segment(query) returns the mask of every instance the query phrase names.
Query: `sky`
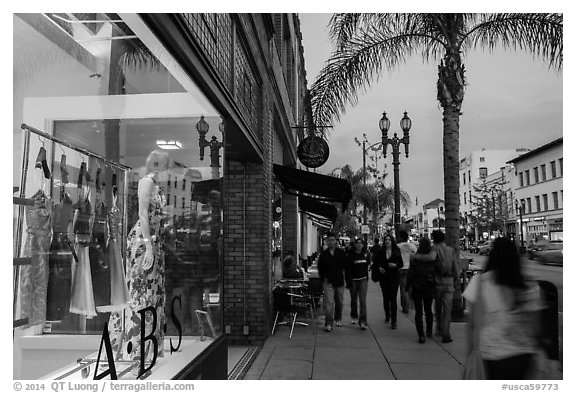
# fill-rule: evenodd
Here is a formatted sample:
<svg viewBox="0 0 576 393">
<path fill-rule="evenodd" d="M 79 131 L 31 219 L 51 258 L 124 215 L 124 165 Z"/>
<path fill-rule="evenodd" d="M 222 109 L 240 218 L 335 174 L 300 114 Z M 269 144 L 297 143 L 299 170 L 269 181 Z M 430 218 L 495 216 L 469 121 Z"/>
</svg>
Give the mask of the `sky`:
<svg viewBox="0 0 576 393">
<path fill-rule="evenodd" d="M 474 150 L 495 149 L 535 148 L 563 135 L 563 74 L 550 69 L 542 60 L 524 52 L 505 51 L 498 47 L 493 53 L 480 49 L 469 52 L 464 59 L 467 80 L 460 124 L 460 157 L 464 157 Z M 401 133 L 399 122 L 406 110 L 412 122 L 410 133 L 410 155 L 406 159 L 401 146 L 400 187 L 410 194 L 413 203 L 409 212 L 421 211 L 422 205 L 437 198 L 444 199 L 442 155 L 442 109 L 436 98 L 437 64 L 434 60 L 426 64 L 418 54 L 392 71 L 384 70 L 379 79 L 364 93 L 359 93 L 359 101 L 355 107 L 349 105 L 328 136 L 331 157 L 317 172 L 327 173 L 348 163 L 356 170 L 362 166 L 362 149 L 353 142 L 365 132 L 371 144 L 382 139 L 378 123 L 384 110 L 391 122 L 389 137 L 395 132 Z M 308 86 L 311 86 L 332 51 L 327 27 L 331 14 L 300 13 L 302 39 Z M 389 146 L 387 159 L 379 158 L 378 165 L 381 170 L 386 163 L 388 174 L 385 183 L 390 186 L 393 180 L 391 155 Z M 414 203 L 417 196 L 418 206 Z"/>
</svg>

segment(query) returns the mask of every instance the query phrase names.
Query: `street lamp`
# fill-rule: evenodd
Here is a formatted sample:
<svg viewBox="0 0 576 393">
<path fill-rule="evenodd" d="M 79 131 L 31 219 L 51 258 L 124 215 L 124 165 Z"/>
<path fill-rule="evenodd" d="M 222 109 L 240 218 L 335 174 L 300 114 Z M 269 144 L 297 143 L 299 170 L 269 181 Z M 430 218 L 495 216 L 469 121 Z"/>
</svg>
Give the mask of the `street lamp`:
<svg viewBox="0 0 576 393">
<path fill-rule="evenodd" d="M 196 128 L 199 134 L 200 160 L 204 160 L 204 152 L 206 147 L 210 147 L 210 156 L 211 162 L 210 166 L 213 168 L 219 168 L 220 166 L 219 157 L 220 159 L 219 151 L 225 143 L 218 141 L 216 136 L 212 136 L 211 140 L 209 141 L 205 138 L 209 130 L 209 124 L 205 120 L 203 114 L 200 119 L 196 124 Z M 220 132 L 223 133 L 225 128 L 223 117 L 222 120 L 218 127 Z"/>
<path fill-rule="evenodd" d="M 403 117 L 400 122 L 400 126 L 403 132 L 403 137 L 399 139 L 396 132 L 392 138 L 388 138 L 388 133 L 390 126 L 390 121 L 387 117 L 385 111 L 379 122 L 379 126 L 382 134 L 382 144 L 384 148 L 383 153 L 384 158 L 386 158 L 387 148 L 388 144 L 392 146 L 394 173 L 394 220 L 396 235 L 400 228 L 400 195 L 399 172 L 399 165 L 400 145 L 404 144 L 406 158 L 409 154 L 409 133 L 412 123 L 405 110 Z"/>
<path fill-rule="evenodd" d="M 376 146 L 381 146 L 383 142 L 378 142 L 366 147 L 367 137 L 366 139 L 366 134 L 363 134 L 362 148 L 363 156 L 363 173 L 362 171 L 363 179 L 363 185 L 366 186 L 366 151 L 375 147 Z M 366 225 L 367 223 L 367 213 L 365 205 L 364 207 L 363 220 L 363 224 Z M 367 239 L 368 235 L 364 233 L 364 243 L 367 244 Z M 356 143 L 360 144 L 358 140 L 359 139 L 355 138 Z M 377 162 L 376 165 L 377 168 Z"/>
<path fill-rule="evenodd" d="M 525 207 L 526 203 L 525 200 L 522 200 L 520 205 L 518 201 L 519 200 L 515 200 L 515 204 L 516 210 L 519 214 L 520 218 L 520 222 L 519 226 L 521 242 L 520 243 L 520 253 L 524 253 L 525 248 L 524 247 L 523 226 L 523 215 L 525 212 Z"/>
</svg>

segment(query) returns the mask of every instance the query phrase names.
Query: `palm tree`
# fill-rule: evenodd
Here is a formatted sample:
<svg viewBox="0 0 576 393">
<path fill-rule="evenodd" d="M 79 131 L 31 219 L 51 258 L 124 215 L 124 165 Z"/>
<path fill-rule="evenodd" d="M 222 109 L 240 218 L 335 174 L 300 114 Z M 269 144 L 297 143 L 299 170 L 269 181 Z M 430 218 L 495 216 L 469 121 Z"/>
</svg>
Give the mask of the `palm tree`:
<svg viewBox="0 0 576 393">
<path fill-rule="evenodd" d="M 371 216 L 374 223 L 379 217 L 379 213 L 393 206 L 394 202 L 394 193 L 392 188 L 386 186 L 379 180 L 368 183 L 371 176 L 368 166 L 364 174 L 362 168 L 354 171 L 348 163 L 340 168 L 335 168 L 329 175 L 336 176 L 335 171 L 340 170 L 338 177 L 348 180 L 350 182 L 352 190 L 352 198 L 346 212 L 339 214 L 351 217 L 339 217 L 336 226 L 340 223 L 342 227 L 350 226 L 352 221 L 352 217 L 363 222 L 363 217 Z M 401 204 L 404 208 L 410 206 L 410 196 L 403 190 L 401 190 Z M 363 184 L 365 176 L 367 183 Z M 358 209 L 362 205 L 362 212 Z M 385 172 L 382 177 L 386 176 Z"/>
<path fill-rule="evenodd" d="M 358 100 L 358 90 L 369 87 L 373 79 L 379 76 L 383 68 L 394 69 L 412 55 L 419 52 L 425 61 L 438 60 L 437 98 L 443 110 L 443 124 L 444 186 L 446 209 L 446 242 L 458 250 L 459 228 L 459 122 L 466 83 L 463 56 L 472 49 L 483 47 L 491 50 L 498 46 L 508 49 L 523 49 L 546 60 L 551 68 L 561 70 L 563 58 L 563 15 L 559 14 L 414 14 L 334 14 L 329 22 L 330 33 L 336 48 L 311 88 L 311 123 L 326 125 L 339 120 L 347 104 L 355 105 Z"/>
</svg>

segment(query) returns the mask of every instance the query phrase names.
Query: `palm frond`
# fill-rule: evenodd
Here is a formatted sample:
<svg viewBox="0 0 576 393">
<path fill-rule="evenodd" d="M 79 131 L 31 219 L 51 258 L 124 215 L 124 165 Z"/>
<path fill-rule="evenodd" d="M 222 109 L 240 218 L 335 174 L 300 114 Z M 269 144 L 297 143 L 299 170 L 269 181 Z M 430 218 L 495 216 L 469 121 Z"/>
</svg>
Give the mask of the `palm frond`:
<svg viewBox="0 0 576 393">
<path fill-rule="evenodd" d="M 122 51 L 119 62 L 121 69 L 126 70 L 138 71 L 149 70 L 163 70 L 164 68 L 160 61 L 155 56 L 139 39 L 137 41 L 129 45 L 122 46 L 121 51 Z"/>
<path fill-rule="evenodd" d="M 355 32 L 361 20 L 362 14 L 356 13 L 334 13 L 330 19 L 328 27 L 329 27 L 329 33 L 332 41 L 336 48 L 342 47 Z"/>
<path fill-rule="evenodd" d="M 484 14 L 480 15 L 478 23 L 469 30 L 460 43 L 463 48 L 475 48 L 479 46 L 493 50 L 496 46 L 500 45 L 506 49 L 517 49 L 526 50 L 536 56 L 541 57 L 548 63 L 551 68 L 561 69 L 563 64 L 563 14 L 525 13 L 498 13 L 496 14 Z"/>
<path fill-rule="evenodd" d="M 358 98 L 359 89 L 367 90 L 373 81 L 378 79 L 384 67 L 391 69 L 404 62 L 417 50 L 422 50 L 423 57 L 439 56 L 444 46 L 444 42 L 439 32 L 433 29 L 433 25 L 427 18 L 417 14 L 386 14 L 382 15 L 370 16 L 377 22 L 356 27 L 356 31 L 338 48 L 334 51 L 317 78 L 311 89 L 311 102 L 313 109 L 314 120 L 316 124 L 329 124 L 340 119 L 340 115 L 344 113 L 347 104 L 356 105 Z"/>
</svg>

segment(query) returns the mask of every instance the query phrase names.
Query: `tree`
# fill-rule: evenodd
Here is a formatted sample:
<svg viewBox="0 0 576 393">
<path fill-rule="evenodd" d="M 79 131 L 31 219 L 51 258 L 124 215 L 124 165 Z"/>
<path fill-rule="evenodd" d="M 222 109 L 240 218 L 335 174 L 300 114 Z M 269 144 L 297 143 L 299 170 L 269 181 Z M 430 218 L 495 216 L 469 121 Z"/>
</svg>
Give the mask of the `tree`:
<svg viewBox="0 0 576 393">
<path fill-rule="evenodd" d="M 478 47 L 493 49 L 498 45 L 508 49 L 523 49 L 546 60 L 551 68 L 561 70 L 563 58 L 563 14 L 537 14 L 531 13 L 509 14 L 426 14 L 422 13 L 406 14 L 351 14 L 339 13 L 333 15 L 329 24 L 331 37 L 335 44 L 335 49 L 311 88 L 310 101 L 312 118 L 310 123 L 326 125 L 339 120 L 347 104 L 355 105 L 358 100 L 358 90 L 368 88 L 375 77 L 379 76 L 383 68 L 394 69 L 414 53 L 420 52 L 425 61 L 438 60 L 437 98 L 443 110 L 443 148 L 444 186 L 446 209 L 446 243 L 458 249 L 459 234 L 459 122 L 465 87 L 465 70 L 462 58 L 469 51 Z"/>
<path fill-rule="evenodd" d="M 394 200 L 394 192 L 393 188 L 385 186 L 381 179 L 386 178 L 386 173 L 382 173 L 382 176 L 378 170 L 371 170 L 368 166 L 364 174 L 362 168 L 355 172 L 350 165 L 346 164 L 344 167 L 334 169 L 330 175 L 335 176 L 335 171 L 340 170 L 339 177 L 349 181 L 352 189 L 352 198 L 346 212 L 340 214 L 335 224 L 335 231 L 346 229 L 354 235 L 357 230 L 357 222 L 363 222 L 365 212 L 366 217 L 370 216 L 371 225 L 373 229 L 377 227 L 377 223 L 380 218 L 382 213 L 393 206 Z M 401 204 L 404 208 L 410 206 L 410 197 L 405 191 L 401 190 Z M 366 184 L 364 184 L 364 177 L 366 177 Z"/>
<path fill-rule="evenodd" d="M 474 211 L 471 223 L 481 231 L 486 231 L 491 232 L 499 230 L 504 233 L 506 229 L 505 224 L 510 215 L 510 207 L 504 191 L 504 188 L 507 183 L 503 177 L 502 178 L 488 183 L 484 180 L 473 185 L 474 192 L 471 201 Z"/>
</svg>

